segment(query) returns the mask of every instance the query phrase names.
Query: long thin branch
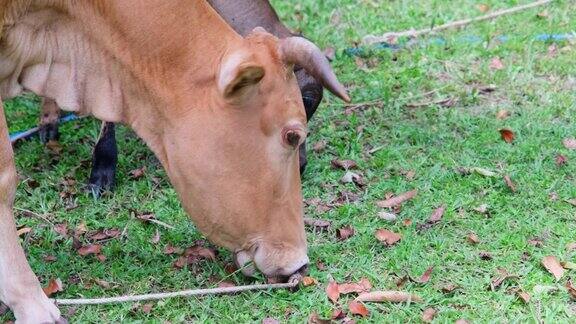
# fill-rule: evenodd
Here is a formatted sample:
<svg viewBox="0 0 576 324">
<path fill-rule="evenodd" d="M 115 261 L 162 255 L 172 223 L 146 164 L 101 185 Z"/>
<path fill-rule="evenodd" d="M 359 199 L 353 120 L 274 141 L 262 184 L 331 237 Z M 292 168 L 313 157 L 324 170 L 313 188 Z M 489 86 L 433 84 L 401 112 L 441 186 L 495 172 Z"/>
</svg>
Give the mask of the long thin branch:
<svg viewBox="0 0 576 324">
<path fill-rule="evenodd" d="M 391 32 L 383 34 L 382 36 L 368 35 L 363 38 L 363 43 L 367 45 L 389 41 L 391 39 L 399 37 L 417 37 L 422 35 L 447 29 L 460 27 L 476 22 L 493 19 L 501 16 L 515 13 L 532 8 L 548 4 L 554 0 L 540 0 L 528 4 L 501 10 L 482 16 L 474 18 L 455 21 L 431 28 L 416 30 L 413 29 L 399 32 Z"/>
<path fill-rule="evenodd" d="M 202 289 L 187 290 L 175 292 L 138 295 L 133 295 L 91 299 L 54 299 L 55 302 L 60 305 L 92 305 L 118 303 L 165 299 L 169 298 L 180 297 L 211 295 L 231 294 L 240 292 L 256 290 L 279 289 L 295 288 L 300 282 L 293 280 L 287 283 L 267 284 L 259 284 L 242 286 Z"/>
</svg>

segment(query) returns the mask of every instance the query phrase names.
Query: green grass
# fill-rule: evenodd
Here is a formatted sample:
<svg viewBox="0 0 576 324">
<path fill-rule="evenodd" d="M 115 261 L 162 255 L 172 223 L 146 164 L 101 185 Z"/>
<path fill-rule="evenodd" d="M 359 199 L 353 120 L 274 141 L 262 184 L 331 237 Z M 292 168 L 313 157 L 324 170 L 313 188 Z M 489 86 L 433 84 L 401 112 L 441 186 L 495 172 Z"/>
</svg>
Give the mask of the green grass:
<svg viewBox="0 0 576 324">
<path fill-rule="evenodd" d="M 346 116 L 344 105 L 329 95 L 312 121 L 310 144 L 324 139 L 329 145 L 322 153 L 310 153 L 309 164 L 303 183 L 305 199 L 319 198 L 329 204 L 344 190 L 359 194 L 359 199 L 320 214 L 313 205 L 307 209 L 307 216 L 332 220 L 332 226 L 326 233 L 308 233 L 311 261 L 310 273 L 320 284 L 292 293 L 286 291 L 254 292 L 234 296 L 179 299 L 156 302 L 149 315 L 130 305 L 61 308 L 72 322 L 94 323 L 128 321 L 141 322 L 258 322 L 269 316 L 285 322 L 303 323 L 313 311 L 328 319 L 334 307 L 323 292 L 330 277 L 340 282 L 368 277 L 375 289 L 396 289 L 396 280 L 405 274 L 418 278 L 428 267 L 436 267 L 428 284 L 407 283 L 403 288 L 424 298 L 421 304 L 366 304 L 371 314 L 358 322 L 419 322 L 423 309 L 432 307 L 439 311 L 434 322 L 443 323 L 465 318 L 475 322 L 530 322 L 565 323 L 575 320 L 576 308 L 563 286 L 568 277 L 576 277 L 573 269 L 558 283 L 539 264 L 543 256 L 554 255 L 564 261 L 576 261 L 576 253 L 565 250 L 568 243 L 576 241 L 576 208 L 563 201 L 576 197 L 576 151 L 564 148 L 562 139 L 576 136 L 576 44 L 559 43 L 556 55 L 547 54 L 550 43 L 532 40 L 539 33 L 573 33 L 576 14 L 571 1 L 557 1 L 547 8 L 548 18 L 537 17 L 538 9 L 443 33 L 447 43 L 443 46 L 423 42 L 395 52 L 381 51 L 370 53 L 363 58 L 371 67 L 362 71 L 344 51 L 365 35 L 422 27 L 481 14 L 473 1 L 418 0 L 414 1 L 297 0 L 288 2 L 273 1 L 285 22 L 321 45 L 338 49 L 334 69 L 349 89 L 355 103 L 367 102 L 365 109 Z M 98 122 L 84 119 L 61 127 L 63 154 L 54 157 L 36 139 L 16 146 L 16 160 L 21 179 L 15 207 L 40 213 L 54 223 L 68 222 L 71 229 L 84 221 L 89 229 L 126 228 L 126 236 L 104 244 L 105 263 L 73 253 L 71 239 L 61 239 L 45 222 L 17 210 L 19 226 L 33 227 L 33 232 L 23 243 L 33 268 L 44 284 L 51 278 L 60 277 L 66 286 L 59 298 L 92 297 L 167 291 L 214 286 L 222 278 L 241 284 L 250 282 L 239 275 L 228 276 L 224 268 L 231 259 L 230 252 L 220 251 L 218 262 L 203 262 L 193 269 L 176 270 L 171 266 L 176 257 L 162 253 L 167 243 L 184 248 L 203 238 L 183 212 L 175 194 L 153 156 L 129 129 L 121 129 L 118 136 L 120 156 L 117 190 L 111 195 L 95 201 L 82 190 L 88 176 L 91 151 L 98 133 Z M 11 132 L 35 125 L 38 105 L 31 97 L 16 99 L 6 104 Z M 389 192 L 399 193 L 418 188 L 418 196 L 404 204 L 396 224 L 379 220 L 375 203 Z M 356 159 L 368 185 L 363 189 L 338 182 L 344 172 L 331 168 L 330 161 L 335 158 Z M 137 221 L 129 211 L 153 211 L 159 219 L 177 227 L 172 231 Z M 402 241 L 393 247 L 385 247 L 376 241 L 373 231 L 383 227 L 402 234 Z M 66 212 L 66 202 L 59 196 L 65 177 L 76 179 L 73 198 L 79 207 Z M 416 225 L 423 223 L 440 204 L 448 207 L 441 222 L 427 231 L 418 231 Z M 500 267 L 520 277 L 493 291 L 487 288 Z M 430 101 L 452 97 L 456 105 L 407 108 L 408 103 Z M 460 168 L 482 167 L 496 172 L 499 176 L 461 175 Z M 357 234 L 345 241 L 336 240 L 336 228 L 352 224 Z M 511 145 L 501 140 L 498 130 L 505 127 L 514 130 L 517 139 Z M 493 10 L 528 2 L 486 0 Z M 519 287 L 533 296 L 526 305 L 509 290 Z M 132 180 L 128 171 L 144 166 L 149 170 L 142 179 Z M 495 72 L 488 67 L 493 57 L 500 57 L 506 68 Z M 501 178 L 509 174 L 519 190 L 512 194 Z M 460 41 L 466 35 L 476 35 L 485 41 L 476 44 Z M 481 243 L 472 246 L 465 239 L 471 231 L 477 234 Z M 554 163 L 557 153 L 566 156 L 569 162 L 560 168 Z M 108 290 L 94 284 L 94 278 L 113 282 Z M 507 109 L 512 116 L 504 121 L 496 118 L 497 111 Z M 483 94 L 477 89 L 490 84 L 497 86 L 494 92 Z M 542 247 L 531 246 L 527 241 L 537 236 L 543 239 Z M 448 295 L 441 291 L 448 283 L 460 287 Z M 162 240 L 156 245 L 149 242 L 158 228 Z M 488 206 L 488 216 L 473 210 L 484 203 Z M 493 40 L 504 33 L 512 38 L 503 44 Z M 493 260 L 481 260 L 479 252 L 490 251 Z M 43 262 L 44 255 L 56 255 L 56 262 Z M 542 286 L 557 287 L 556 291 L 542 293 Z M 409 181 L 403 174 L 414 170 L 415 178 Z M 27 184 L 31 178 L 40 184 L 36 189 Z M 326 270 L 317 269 L 316 261 L 324 262 Z M 403 219 L 412 219 L 413 225 L 403 226 Z M 345 311 L 349 295 L 340 300 Z M 555 192 L 559 198 L 555 202 L 548 197 Z"/>
</svg>

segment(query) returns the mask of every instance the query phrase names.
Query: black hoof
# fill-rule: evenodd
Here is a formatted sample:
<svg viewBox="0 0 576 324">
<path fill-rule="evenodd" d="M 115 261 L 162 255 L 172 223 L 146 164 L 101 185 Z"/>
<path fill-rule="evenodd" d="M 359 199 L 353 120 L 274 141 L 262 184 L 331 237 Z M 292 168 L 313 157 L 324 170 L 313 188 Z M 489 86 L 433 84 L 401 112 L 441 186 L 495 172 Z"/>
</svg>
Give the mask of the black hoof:
<svg viewBox="0 0 576 324">
<path fill-rule="evenodd" d="M 38 133 L 39 135 L 40 141 L 44 144 L 48 143 L 50 141 L 57 141 L 59 138 L 58 124 L 56 123 L 52 123 L 54 124 L 47 124 L 41 125 L 40 124 Z"/>
<path fill-rule="evenodd" d="M 95 198 L 99 198 L 103 193 L 112 191 L 115 186 L 115 170 L 110 168 L 106 169 L 93 169 L 90 177 L 88 186 L 88 190 Z"/>
</svg>

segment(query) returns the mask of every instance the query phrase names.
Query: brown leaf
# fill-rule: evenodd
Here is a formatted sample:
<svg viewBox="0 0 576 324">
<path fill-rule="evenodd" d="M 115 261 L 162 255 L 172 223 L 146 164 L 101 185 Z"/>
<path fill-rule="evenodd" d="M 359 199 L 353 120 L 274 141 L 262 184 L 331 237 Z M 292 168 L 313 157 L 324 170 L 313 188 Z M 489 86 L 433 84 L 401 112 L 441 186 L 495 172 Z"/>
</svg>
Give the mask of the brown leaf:
<svg viewBox="0 0 576 324">
<path fill-rule="evenodd" d="M 427 283 L 430 280 L 432 272 L 433 272 L 434 267 L 432 266 L 433 267 L 429 267 L 422 275 L 418 281 L 419 283 L 423 284 Z"/>
<path fill-rule="evenodd" d="M 521 290 L 518 290 L 516 293 L 519 298 L 525 303 L 528 304 L 531 298 L 531 296 L 527 293 Z"/>
<path fill-rule="evenodd" d="M 341 160 L 335 159 L 331 161 L 333 167 L 336 168 L 346 170 L 352 169 L 356 169 L 357 167 L 357 163 L 353 160 Z"/>
<path fill-rule="evenodd" d="M 567 138 L 563 140 L 563 144 L 565 147 L 565 148 L 573 150 L 576 149 L 576 139 L 574 138 Z"/>
<path fill-rule="evenodd" d="M 398 302 L 398 303 L 410 301 L 415 302 L 422 302 L 421 298 L 417 296 L 406 292 L 398 291 L 372 291 L 374 292 L 363 293 L 359 295 L 356 299 L 357 301 L 368 302 Z"/>
<path fill-rule="evenodd" d="M 404 219 L 402 222 L 404 226 L 408 227 L 412 225 L 412 223 L 413 223 L 411 219 Z"/>
<path fill-rule="evenodd" d="M 445 206 L 440 206 L 442 207 L 437 208 L 431 215 L 428 220 L 430 222 L 435 223 L 441 220 L 442 217 L 445 211 Z"/>
<path fill-rule="evenodd" d="M 143 166 L 143 167 L 136 169 L 130 171 L 129 174 L 132 179 L 138 179 L 144 176 L 146 171 L 146 166 Z"/>
<path fill-rule="evenodd" d="M 479 239 L 477 235 L 474 233 L 470 233 L 467 237 L 468 242 L 472 244 L 477 244 L 479 243 Z"/>
<path fill-rule="evenodd" d="M 55 256 L 51 255 L 47 255 L 43 257 L 43 260 L 46 262 L 53 262 L 57 260 L 57 258 Z"/>
<path fill-rule="evenodd" d="M 87 233 L 86 237 L 88 240 L 95 241 L 106 240 L 104 239 L 114 238 L 120 235 L 121 231 L 118 229 L 113 228 L 111 229 L 99 230 L 99 231 Z"/>
<path fill-rule="evenodd" d="M 451 293 L 457 289 L 458 287 L 457 285 L 450 283 L 441 288 L 442 292 L 446 294 Z"/>
<path fill-rule="evenodd" d="M 549 16 L 548 10 L 543 10 L 545 11 L 540 12 L 536 15 L 537 17 L 543 19 L 547 19 Z"/>
<path fill-rule="evenodd" d="M 179 269 L 181 269 L 185 267 L 188 263 L 188 258 L 183 256 L 181 256 L 173 263 L 173 267 Z"/>
<path fill-rule="evenodd" d="M 508 279 L 518 279 L 518 276 L 510 274 L 504 269 L 500 268 L 499 270 L 498 268 L 498 275 L 491 280 L 491 282 L 490 287 L 492 291 L 494 291 L 501 286 L 504 281 Z"/>
<path fill-rule="evenodd" d="M 393 213 L 391 213 L 384 211 L 380 211 L 378 214 L 379 217 L 384 220 L 389 221 L 394 221 L 397 219 L 397 215 Z"/>
<path fill-rule="evenodd" d="M 506 110 L 499 110 L 496 115 L 496 118 L 500 120 L 503 120 L 509 117 L 510 116 L 510 112 Z"/>
<path fill-rule="evenodd" d="M 307 323 L 310 324 L 330 324 L 331 322 L 330 320 L 326 320 L 319 317 L 319 315 L 315 312 L 314 312 L 309 315 Z"/>
<path fill-rule="evenodd" d="M 218 286 L 219 287 L 221 288 L 234 287 L 236 286 L 236 284 L 230 281 L 223 281 L 219 283 Z"/>
<path fill-rule="evenodd" d="M 490 6 L 486 4 L 479 4 L 476 6 L 478 10 L 482 13 L 485 13 L 489 11 L 490 10 Z"/>
<path fill-rule="evenodd" d="M 565 165 L 567 162 L 567 158 L 564 156 L 560 154 L 558 154 L 555 159 L 556 165 L 559 167 Z"/>
<path fill-rule="evenodd" d="M 88 231 L 86 223 L 83 220 L 81 223 L 77 225 L 74 231 L 74 236 L 78 237 L 84 234 Z"/>
<path fill-rule="evenodd" d="M 515 135 L 513 131 L 509 129 L 500 129 L 499 131 L 503 140 L 507 143 L 511 143 L 514 141 L 515 137 Z"/>
<path fill-rule="evenodd" d="M 304 276 L 302 280 L 302 284 L 306 287 L 311 286 L 318 284 L 318 282 L 315 278 L 308 276 Z"/>
<path fill-rule="evenodd" d="M 86 256 L 92 254 L 100 254 L 101 250 L 101 246 L 97 244 L 90 244 L 80 247 L 78 250 L 78 254 L 80 254 L 82 256 Z"/>
<path fill-rule="evenodd" d="M 512 180 L 511 179 L 509 175 L 505 175 L 504 178 L 504 180 L 509 189 L 513 192 L 516 192 L 516 187 Z"/>
<path fill-rule="evenodd" d="M 329 299 L 335 304 L 336 304 L 340 296 L 339 287 L 339 285 L 334 281 L 330 281 L 327 286 L 326 289 L 326 293 Z"/>
<path fill-rule="evenodd" d="M 398 288 L 402 288 L 409 279 L 410 279 L 409 276 L 405 275 L 403 276 L 398 278 L 395 282 Z"/>
<path fill-rule="evenodd" d="M 262 324 L 279 324 L 281 323 L 277 320 L 273 318 L 269 317 L 268 318 L 264 318 L 262 321 Z"/>
<path fill-rule="evenodd" d="M 321 219 L 318 219 L 304 218 L 304 224 L 308 226 L 313 227 L 314 230 L 320 230 L 318 231 L 324 230 L 330 227 L 331 223 L 330 221 Z"/>
<path fill-rule="evenodd" d="M 576 302 L 576 287 L 572 282 L 572 280 L 568 280 L 566 284 L 566 287 L 572 300 L 575 300 Z"/>
<path fill-rule="evenodd" d="M 565 271 L 558 260 L 555 256 L 547 256 L 543 258 L 541 262 L 548 272 L 550 272 L 555 278 L 557 280 L 561 279 Z"/>
<path fill-rule="evenodd" d="M 412 199 L 417 194 L 417 190 L 411 190 L 413 191 L 406 192 L 397 196 L 392 197 L 388 199 L 376 202 L 377 206 L 383 208 L 391 208 L 399 206 L 406 201 Z"/>
<path fill-rule="evenodd" d="M 100 262 L 104 262 L 107 259 L 105 255 L 101 254 L 97 254 L 96 257 Z"/>
<path fill-rule="evenodd" d="M 325 140 L 321 140 L 317 142 L 313 145 L 313 151 L 317 153 L 319 153 L 323 151 L 327 146 L 327 141 Z"/>
<path fill-rule="evenodd" d="M 457 324 L 470 324 L 470 322 L 468 320 L 464 319 L 459 319 L 454 323 Z"/>
<path fill-rule="evenodd" d="M 341 294 L 358 293 L 367 292 L 371 290 L 372 286 L 368 279 L 367 278 L 363 278 L 357 283 L 347 283 L 339 284 L 338 287 L 339 293 Z"/>
<path fill-rule="evenodd" d="M 153 303 L 147 303 L 143 305 L 142 305 L 141 309 L 144 314 L 150 314 L 154 305 Z"/>
<path fill-rule="evenodd" d="M 203 259 L 214 261 L 216 260 L 216 252 L 214 249 L 201 246 L 197 245 L 195 245 L 188 248 L 184 251 L 184 256 L 188 257 L 188 263 L 192 263 L 198 260 Z"/>
<path fill-rule="evenodd" d="M 348 304 L 349 309 L 352 314 L 357 315 L 364 317 L 368 316 L 369 312 L 367 308 L 361 303 L 357 301 L 351 300 Z"/>
<path fill-rule="evenodd" d="M 401 235 L 398 234 L 385 229 L 378 229 L 375 233 L 376 238 L 387 246 L 390 246 L 396 243 L 401 240 Z"/>
<path fill-rule="evenodd" d="M 437 311 L 433 308 L 428 308 L 424 310 L 424 311 L 421 318 L 423 322 L 428 323 L 432 322 L 437 313 Z"/>
<path fill-rule="evenodd" d="M 340 240 L 345 240 L 349 238 L 355 234 L 355 231 L 353 227 L 349 225 L 347 226 L 345 226 L 337 230 L 337 238 Z"/>
<path fill-rule="evenodd" d="M 58 224 L 55 224 L 53 229 L 54 229 L 55 232 L 64 237 L 67 237 L 68 230 L 67 227 L 67 223 L 62 223 Z"/>
<path fill-rule="evenodd" d="M 21 236 L 25 234 L 29 233 L 33 230 L 29 227 L 24 227 L 17 230 L 17 236 Z"/>
<path fill-rule="evenodd" d="M 109 282 L 101 279 L 96 278 L 94 279 L 93 279 L 96 284 L 101 287 L 105 289 L 109 289 L 111 286 Z"/>
<path fill-rule="evenodd" d="M 46 287 L 42 288 L 47 297 L 51 297 L 54 293 L 58 292 L 63 291 L 63 286 L 62 281 L 58 278 L 54 279 L 51 279 Z"/>
<path fill-rule="evenodd" d="M 347 315 L 346 314 L 341 308 L 337 308 L 332 311 L 331 318 L 334 320 L 338 320 L 343 318 Z"/>
<path fill-rule="evenodd" d="M 504 69 L 504 65 L 500 58 L 499 57 L 495 57 L 490 61 L 489 68 L 492 70 L 500 70 Z"/>
</svg>

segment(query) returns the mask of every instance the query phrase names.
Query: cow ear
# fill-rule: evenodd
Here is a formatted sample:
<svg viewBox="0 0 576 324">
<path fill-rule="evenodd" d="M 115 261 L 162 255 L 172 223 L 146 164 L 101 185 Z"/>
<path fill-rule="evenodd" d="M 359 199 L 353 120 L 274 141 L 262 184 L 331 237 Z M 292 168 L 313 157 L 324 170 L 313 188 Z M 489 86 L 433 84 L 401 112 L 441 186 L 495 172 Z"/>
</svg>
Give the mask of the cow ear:
<svg viewBox="0 0 576 324">
<path fill-rule="evenodd" d="M 241 99 L 251 94 L 256 85 L 261 81 L 265 74 L 264 68 L 258 64 L 254 62 L 244 60 L 240 57 L 234 56 L 227 59 L 222 66 L 220 73 L 218 85 L 223 97 L 227 99 Z"/>
</svg>

